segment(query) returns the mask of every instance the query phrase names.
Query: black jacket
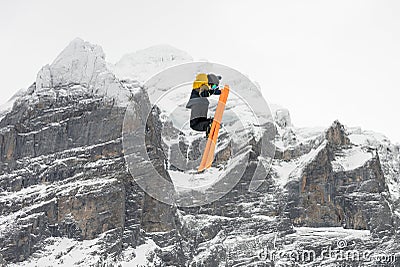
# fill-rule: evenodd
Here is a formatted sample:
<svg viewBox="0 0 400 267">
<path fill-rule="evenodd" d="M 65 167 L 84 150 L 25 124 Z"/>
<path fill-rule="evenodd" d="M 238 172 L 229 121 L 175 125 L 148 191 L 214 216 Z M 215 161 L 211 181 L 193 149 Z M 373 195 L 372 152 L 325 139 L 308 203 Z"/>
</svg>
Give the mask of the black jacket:
<svg viewBox="0 0 400 267">
<path fill-rule="evenodd" d="M 212 89 L 204 91 L 200 94 L 198 90 L 193 89 L 191 93 L 190 98 L 186 106 L 186 108 L 190 108 L 191 110 L 191 119 L 200 118 L 206 118 L 208 113 L 209 102 L 206 98 L 214 94 L 215 95 L 219 95 L 221 94 L 221 90 L 217 89 Z"/>
</svg>

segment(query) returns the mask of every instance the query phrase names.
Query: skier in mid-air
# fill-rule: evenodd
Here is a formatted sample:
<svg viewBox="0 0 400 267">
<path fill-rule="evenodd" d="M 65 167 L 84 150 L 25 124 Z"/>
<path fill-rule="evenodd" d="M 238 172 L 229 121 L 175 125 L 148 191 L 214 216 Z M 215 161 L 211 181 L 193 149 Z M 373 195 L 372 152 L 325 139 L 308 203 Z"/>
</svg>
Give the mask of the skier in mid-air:
<svg viewBox="0 0 400 267">
<path fill-rule="evenodd" d="M 206 132 L 206 137 L 208 137 L 211 127 L 214 118 L 207 118 L 208 110 L 209 106 L 209 102 L 207 98 L 212 95 L 220 95 L 221 91 L 219 88 L 219 81 L 221 80 L 221 76 L 218 76 L 214 74 L 209 74 L 201 73 L 196 75 L 196 78 L 193 84 L 191 95 L 186 107 L 187 108 L 191 109 L 190 126 L 193 130 Z"/>
</svg>

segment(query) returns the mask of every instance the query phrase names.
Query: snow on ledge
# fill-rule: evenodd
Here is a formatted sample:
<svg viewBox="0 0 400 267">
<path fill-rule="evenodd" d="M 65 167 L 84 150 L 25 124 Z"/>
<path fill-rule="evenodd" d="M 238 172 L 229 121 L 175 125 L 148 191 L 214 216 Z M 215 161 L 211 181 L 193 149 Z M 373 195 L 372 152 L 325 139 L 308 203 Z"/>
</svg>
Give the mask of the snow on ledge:
<svg viewBox="0 0 400 267">
<path fill-rule="evenodd" d="M 115 261 L 111 257 L 105 259 L 100 256 L 100 252 L 102 248 L 101 236 L 91 240 L 86 240 L 80 241 L 63 237 L 51 237 L 45 240 L 47 244 L 43 250 L 34 253 L 25 261 L 8 265 L 13 267 L 20 266 L 63 266 L 67 267 L 72 266 L 97 266 L 101 261 L 106 266 L 114 266 L 117 262 L 117 266 L 147 266 L 152 263 L 148 259 L 151 253 L 159 247 L 151 239 L 147 240 L 145 244 L 140 245 L 135 248 L 130 247 L 123 251 L 119 260 Z"/>
<path fill-rule="evenodd" d="M 343 150 L 343 154 L 338 156 L 335 156 L 335 160 L 332 163 L 334 172 L 335 171 L 348 171 L 356 169 L 364 165 L 365 163 L 373 158 L 373 154 L 370 152 L 365 151 L 361 148 L 359 147 L 355 147 L 347 150 Z"/>
</svg>

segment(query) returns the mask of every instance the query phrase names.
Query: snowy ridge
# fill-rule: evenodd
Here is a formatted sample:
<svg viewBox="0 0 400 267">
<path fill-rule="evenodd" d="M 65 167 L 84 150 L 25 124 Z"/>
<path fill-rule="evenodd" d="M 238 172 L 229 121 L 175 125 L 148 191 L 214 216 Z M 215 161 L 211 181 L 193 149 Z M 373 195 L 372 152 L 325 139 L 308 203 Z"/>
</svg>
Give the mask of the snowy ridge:
<svg viewBox="0 0 400 267">
<path fill-rule="evenodd" d="M 279 150 L 283 151 L 287 150 L 294 149 L 300 145 L 309 145 L 315 147 L 319 145 L 322 140 L 325 129 L 324 127 L 297 127 L 292 123 L 289 110 L 281 105 L 275 104 L 271 104 L 271 110 L 274 120 L 275 125 L 278 133 L 275 141 L 275 145 Z"/>
<path fill-rule="evenodd" d="M 129 78 L 144 82 L 153 75 L 166 68 L 176 65 L 193 61 L 193 58 L 185 52 L 168 45 L 158 45 L 132 53 L 125 55 L 114 65 L 110 65 L 115 75 L 121 79 Z"/>
<path fill-rule="evenodd" d="M 289 181 L 298 179 L 301 175 L 303 170 L 311 161 L 315 159 L 315 158 L 321 150 L 325 149 L 327 142 L 325 141 L 316 148 L 313 148 L 309 153 L 305 154 L 298 158 L 288 161 L 276 160 L 273 162 L 272 169 L 275 173 L 274 178 L 278 184 L 283 188 Z"/>
<path fill-rule="evenodd" d="M 367 150 L 374 149 L 377 153 L 381 162 L 382 168 L 385 175 L 386 182 L 389 188 L 390 193 L 392 198 L 396 201 L 400 199 L 400 146 L 391 143 L 390 141 L 385 135 L 371 131 L 363 130 L 359 127 L 348 128 L 350 142 L 357 146 L 361 149 Z"/>
<path fill-rule="evenodd" d="M 1 105 L 0 106 L 0 122 L 8 112 L 10 112 L 13 107 L 13 106 L 17 99 L 21 97 L 26 93 L 27 89 L 25 89 L 23 88 L 18 91 L 5 103 Z"/>
</svg>

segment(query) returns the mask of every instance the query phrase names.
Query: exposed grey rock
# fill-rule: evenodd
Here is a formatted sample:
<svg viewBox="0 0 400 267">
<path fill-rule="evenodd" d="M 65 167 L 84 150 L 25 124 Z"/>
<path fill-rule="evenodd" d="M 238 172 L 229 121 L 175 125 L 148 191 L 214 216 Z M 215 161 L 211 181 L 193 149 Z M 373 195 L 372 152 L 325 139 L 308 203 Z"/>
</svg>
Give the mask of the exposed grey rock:
<svg viewBox="0 0 400 267">
<path fill-rule="evenodd" d="M 0 183 L 3 197 L 0 199 L 1 215 L 12 220 L 6 223 L 8 227 L 1 231 L 0 240 L 3 245 L 1 251 L 5 260 L 9 262 L 22 261 L 40 247 L 40 242 L 51 236 L 63 236 L 80 240 L 91 239 L 113 229 L 114 242 L 119 242 L 119 252 L 124 242 L 134 247 L 142 243 L 144 238 L 142 231 L 162 231 L 174 229 L 174 209 L 151 198 L 140 189 L 127 171 L 124 162 L 121 140 L 121 131 L 125 108 L 113 105 L 113 100 L 85 93 L 63 96 L 58 94 L 56 89 L 56 97 L 50 94 L 43 94 L 37 97 L 37 102 L 32 103 L 29 96 L 19 101 L 14 108 L 0 123 L 2 129 L 0 141 L 1 155 L 1 178 Z M 148 141 L 150 149 L 161 144 L 157 129 L 153 129 Z M 142 92 L 132 100 L 141 105 L 148 101 L 146 93 Z M 159 119 L 155 116 L 148 121 L 149 127 L 158 127 Z M 150 154 L 150 158 L 163 161 L 163 154 L 154 155 Z M 114 246 L 110 246 L 109 252 L 118 249 Z M 58 90 L 70 90 L 68 86 Z"/>
<path fill-rule="evenodd" d="M 289 213 L 295 225 L 300 225 L 316 227 L 329 226 L 341 226 L 354 229 L 367 229 L 376 234 L 387 235 L 393 233 L 393 216 L 389 205 L 388 190 L 378 156 L 374 157 L 362 166 L 354 170 L 336 171 L 332 169 L 332 162 L 343 145 L 349 145 L 349 141 L 344 131 L 344 127 L 337 122 L 327 131 L 327 142 L 321 145 L 314 159 L 306 165 L 301 174 L 300 180 L 294 180 L 287 185 L 289 197 Z"/>
<path fill-rule="evenodd" d="M 326 132 L 326 138 L 331 145 L 336 146 L 345 146 L 350 144 L 350 141 L 346 134 L 344 126 L 338 121 L 336 120 L 332 125 Z"/>
</svg>

